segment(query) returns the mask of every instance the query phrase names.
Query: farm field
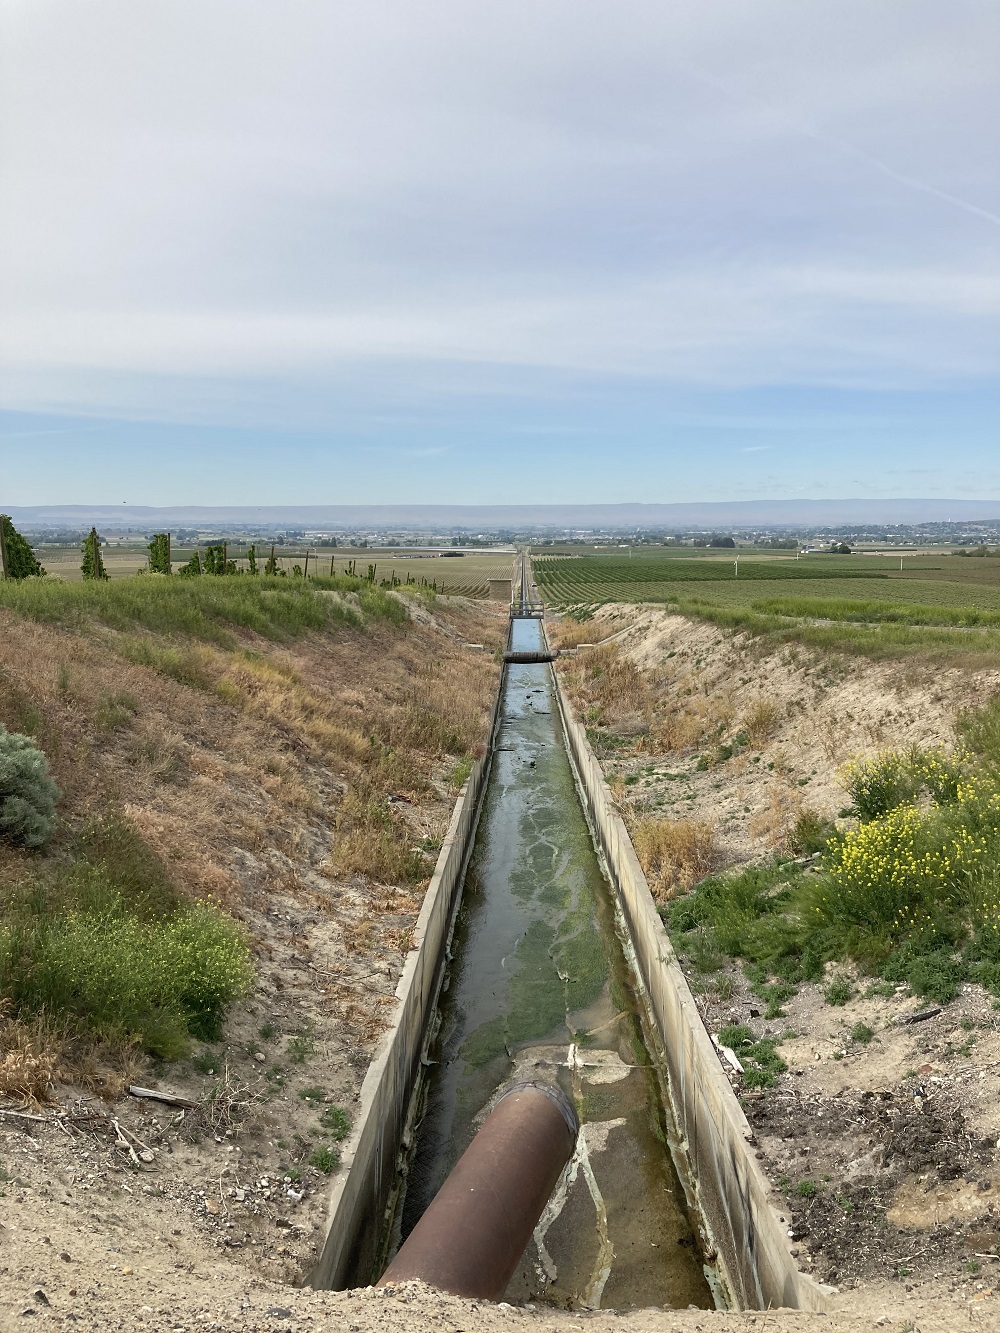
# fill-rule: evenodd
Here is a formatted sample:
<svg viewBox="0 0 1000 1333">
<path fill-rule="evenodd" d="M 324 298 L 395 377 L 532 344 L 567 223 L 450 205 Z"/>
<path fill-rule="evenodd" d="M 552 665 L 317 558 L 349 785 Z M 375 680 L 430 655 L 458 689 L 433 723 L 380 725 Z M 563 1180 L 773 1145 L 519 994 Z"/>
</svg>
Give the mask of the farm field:
<svg viewBox="0 0 1000 1333">
<path fill-rule="evenodd" d="M 335 576 L 345 576 L 352 561 L 357 574 L 364 576 L 370 563 L 376 566 L 376 580 L 396 578 L 405 583 L 409 579 L 436 585 L 439 591 L 474 597 L 488 596 L 488 579 L 512 577 L 514 558 L 511 553 L 488 551 L 465 552 L 460 556 L 408 556 L 395 550 L 309 548 L 309 573 L 330 576 L 332 556 Z M 148 565 L 146 546 L 106 547 L 102 552 L 106 570 L 111 580 L 133 576 Z M 36 552 L 48 575 L 71 582 L 81 581 L 81 554 L 75 549 L 40 547 Z M 295 566 L 304 567 L 305 548 L 275 547 L 275 556 L 280 570 L 291 576 Z M 176 573 L 195 551 L 193 546 L 174 547 L 172 565 Z M 227 554 L 242 569 L 247 568 L 246 546 L 229 543 Z M 259 543 L 257 549 L 260 566 L 270 553 L 270 544 Z"/>
<path fill-rule="evenodd" d="M 818 556 L 799 559 L 740 559 L 738 575 L 733 556 L 682 562 L 672 556 L 553 558 L 535 558 L 532 569 L 542 595 L 549 604 L 587 620 L 597 607 L 613 602 L 667 604 L 690 616 L 767 637 L 805 641 L 819 647 L 841 648 L 874 656 L 920 651 L 981 655 L 1000 651 L 1000 560 L 959 557 L 938 553 L 897 559 L 873 556 Z"/>
</svg>

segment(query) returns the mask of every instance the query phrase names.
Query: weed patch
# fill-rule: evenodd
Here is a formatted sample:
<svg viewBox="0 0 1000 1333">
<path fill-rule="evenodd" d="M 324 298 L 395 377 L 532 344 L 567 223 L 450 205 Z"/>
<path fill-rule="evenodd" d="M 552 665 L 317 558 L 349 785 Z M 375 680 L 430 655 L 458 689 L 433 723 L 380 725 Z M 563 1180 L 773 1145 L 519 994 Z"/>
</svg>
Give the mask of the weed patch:
<svg viewBox="0 0 1000 1333">
<path fill-rule="evenodd" d="M 212 904 L 179 901 L 161 867 L 128 824 L 113 822 L 94 825 L 77 841 L 75 862 L 68 868 L 49 869 L 7 889 L 0 932 L 0 992 L 18 1013 L 37 1013 L 72 1020 L 82 1029 L 107 1037 L 134 1037 L 152 1052 L 171 1059 L 186 1053 L 191 1037 L 218 1038 L 226 1007 L 248 989 L 253 976 L 247 942 L 239 926 Z"/>
<path fill-rule="evenodd" d="M 713 826 L 705 822 L 685 819 L 671 820 L 646 818 L 640 821 L 633 836 L 635 848 L 656 900 L 666 901 L 678 890 L 685 891 L 711 871 L 717 855 Z"/>
</svg>

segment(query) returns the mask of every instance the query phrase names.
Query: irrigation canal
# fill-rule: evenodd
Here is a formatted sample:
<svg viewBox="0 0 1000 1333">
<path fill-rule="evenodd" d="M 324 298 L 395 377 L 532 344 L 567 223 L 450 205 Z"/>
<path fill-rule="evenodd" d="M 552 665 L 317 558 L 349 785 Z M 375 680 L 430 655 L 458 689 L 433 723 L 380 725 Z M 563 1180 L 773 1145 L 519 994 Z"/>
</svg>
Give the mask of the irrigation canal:
<svg viewBox="0 0 1000 1333">
<path fill-rule="evenodd" d="M 638 1007 L 615 922 L 613 900 L 578 797 L 563 737 L 549 664 L 514 661 L 507 668 L 496 752 L 464 889 L 426 1092 L 426 1107 L 416 1135 L 399 1223 L 406 1236 L 471 1140 L 497 1089 L 517 1077 L 555 1080 L 573 1097 L 583 1126 L 574 1157 L 558 1185 L 505 1296 L 512 1302 L 537 1301 L 575 1308 L 713 1307 L 714 1303 L 669 1147 L 670 1131 L 656 1071 L 644 1046 Z M 514 619 L 510 649 L 516 654 L 543 650 L 539 620 Z"/>
</svg>

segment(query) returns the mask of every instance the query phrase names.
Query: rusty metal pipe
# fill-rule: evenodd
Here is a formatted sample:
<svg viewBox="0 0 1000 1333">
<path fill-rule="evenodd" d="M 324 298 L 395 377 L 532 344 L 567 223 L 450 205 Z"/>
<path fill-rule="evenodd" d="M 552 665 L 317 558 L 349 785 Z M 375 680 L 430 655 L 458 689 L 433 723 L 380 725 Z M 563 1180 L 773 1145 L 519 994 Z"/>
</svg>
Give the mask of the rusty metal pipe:
<svg viewBox="0 0 1000 1333">
<path fill-rule="evenodd" d="M 471 1143 L 376 1285 L 419 1279 L 436 1288 L 460 1296 L 492 1300 L 501 1299 L 564 1166 L 573 1154 L 580 1123 L 571 1101 L 559 1088 L 540 1083 L 518 1082 L 503 1093 Z"/>
</svg>

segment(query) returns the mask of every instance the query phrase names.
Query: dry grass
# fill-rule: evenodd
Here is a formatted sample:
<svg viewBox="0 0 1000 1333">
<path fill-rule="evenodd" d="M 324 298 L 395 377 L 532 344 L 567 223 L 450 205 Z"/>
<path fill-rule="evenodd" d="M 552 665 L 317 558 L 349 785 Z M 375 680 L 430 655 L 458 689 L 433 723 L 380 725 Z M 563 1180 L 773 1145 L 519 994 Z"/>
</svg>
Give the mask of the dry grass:
<svg viewBox="0 0 1000 1333">
<path fill-rule="evenodd" d="M 644 818 L 639 821 L 633 833 L 633 843 L 655 899 L 666 902 L 677 893 L 686 891 L 712 871 L 716 863 L 717 854 L 714 827 L 709 823 L 692 819 L 670 820 Z"/>
<path fill-rule="evenodd" d="M 563 617 L 548 629 L 550 640 L 555 648 L 574 648 L 584 645 L 597 645 L 606 634 L 602 628 L 590 621 L 581 622 L 569 617 Z"/>
<path fill-rule="evenodd" d="M 721 734 L 732 721 L 732 708 L 727 700 L 711 698 L 703 694 L 684 697 L 671 692 L 663 701 L 658 711 L 657 722 L 654 732 L 655 744 L 664 752 L 682 752 L 697 746 L 710 736 Z"/>
<path fill-rule="evenodd" d="M 15 1099 L 22 1105 L 44 1105 L 50 1103 L 63 1056 L 63 1043 L 50 1025 L 37 1018 L 22 1021 L 10 1015 L 9 1005 L 0 1012 L 0 1097 Z"/>
<path fill-rule="evenodd" d="M 780 709 L 776 703 L 770 700 L 762 699 L 751 705 L 741 719 L 741 728 L 746 732 L 749 743 L 754 749 L 759 749 L 774 736 L 780 725 L 782 715 Z"/>
<path fill-rule="evenodd" d="M 573 700 L 584 702 L 588 707 L 588 718 L 602 725 L 611 725 L 623 719 L 639 716 L 648 720 L 652 715 L 653 698 L 644 674 L 628 657 L 622 655 L 615 643 L 596 647 L 577 659 L 566 677 Z"/>
<path fill-rule="evenodd" d="M 137 655 L 132 640 L 108 628 L 43 624 L 0 609 L 0 725 L 34 735 L 45 749 L 60 790 L 63 827 L 40 860 L 0 844 L 0 880 L 9 884 L 51 859 L 69 856 L 74 830 L 107 811 L 123 811 L 163 862 L 180 895 L 212 895 L 256 929 L 266 929 L 270 895 L 299 897 L 335 920 L 370 919 L 374 929 L 354 939 L 356 961 L 387 959 L 396 967 L 407 925 L 383 909 L 372 914 L 367 903 L 388 901 L 386 885 L 404 885 L 401 912 L 416 913 L 452 808 L 443 775 L 482 742 L 499 672 L 494 654 L 467 652 L 463 640 L 498 645 L 506 625 L 495 607 L 440 600 L 418 622 L 336 625 L 279 645 L 242 632 L 233 645 L 196 645 L 198 680 L 186 683 L 174 669 L 177 659 L 190 666 L 187 645 L 149 637 L 154 651 Z M 75 1039 L 57 1058 L 90 1088 L 119 1088 L 128 1053 L 85 1051 Z M 6 1065 L 8 1087 L 37 1098 L 44 1090 L 46 1068 L 32 1069 L 27 1046 Z M 35 1054 L 56 1052 L 57 1033 L 43 1034 Z M 330 887 L 318 894 L 318 876 Z"/>
<path fill-rule="evenodd" d="M 770 791 L 766 808 L 755 815 L 749 822 L 748 831 L 752 837 L 763 840 L 767 847 L 778 850 L 787 847 L 789 837 L 803 802 L 802 794 L 795 788 L 774 785 Z"/>
</svg>

